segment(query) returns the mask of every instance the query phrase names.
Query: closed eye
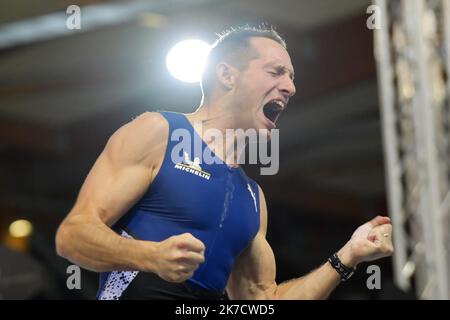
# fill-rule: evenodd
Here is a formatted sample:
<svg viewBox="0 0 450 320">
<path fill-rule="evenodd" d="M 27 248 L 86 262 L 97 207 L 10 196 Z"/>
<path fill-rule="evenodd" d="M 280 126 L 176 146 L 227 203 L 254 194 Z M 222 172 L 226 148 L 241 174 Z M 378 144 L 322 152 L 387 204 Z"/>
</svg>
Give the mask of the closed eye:
<svg viewBox="0 0 450 320">
<path fill-rule="evenodd" d="M 291 80 L 294 81 L 294 74 L 285 68 L 283 67 L 281 67 L 269 72 L 271 74 L 274 76 L 278 76 L 276 77 L 282 76 L 287 73 L 288 73 Z"/>
<path fill-rule="evenodd" d="M 270 74 L 274 76 L 280 76 L 284 73 L 281 71 L 269 71 Z"/>
</svg>

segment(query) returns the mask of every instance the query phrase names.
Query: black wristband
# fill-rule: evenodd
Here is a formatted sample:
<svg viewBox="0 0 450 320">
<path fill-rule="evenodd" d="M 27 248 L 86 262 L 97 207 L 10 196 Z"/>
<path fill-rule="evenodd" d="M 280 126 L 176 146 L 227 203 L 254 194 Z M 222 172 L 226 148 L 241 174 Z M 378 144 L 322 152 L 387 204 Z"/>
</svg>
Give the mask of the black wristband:
<svg viewBox="0 0 450 320">
<path fill-rule="evenodd" d="M 351 278 L 354 273 L 356 269 L 357 268 L 351 268 L 347 266 L 344 265 L 339 258 L 335 252 L 328 260 L 328 261 L 332 266 L 338 273 L 340 275 L 342 283 L 343 282 L 345 282 Z"/>
</svg>

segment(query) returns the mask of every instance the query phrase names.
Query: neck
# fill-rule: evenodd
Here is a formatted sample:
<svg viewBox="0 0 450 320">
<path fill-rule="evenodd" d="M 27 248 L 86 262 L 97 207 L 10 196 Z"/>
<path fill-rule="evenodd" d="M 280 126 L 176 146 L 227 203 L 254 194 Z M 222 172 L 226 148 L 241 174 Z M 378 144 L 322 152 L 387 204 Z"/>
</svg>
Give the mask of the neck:
<svg viewBox="0 0 450 320">
<path fill-rule="evenodd" d="M 209 101 L 202 101 L 202 103 L 194 113 L 188 114 L 186 115 L 196 131 L 202 138 L 211 150 L 222 160 L 229 165 L 236 166 L 240 155 L 245 150 L 245 144 L 239 147 L 237 142 L 238 140 L 237 134 L 228 129 L 237 129 L 238 116 L 232 112 L 233 108 L 225 101 L 220 101 L 216 100 L 213 104 Z M 221 138 L 216 137 L 220 131 Z"/>
</svg>

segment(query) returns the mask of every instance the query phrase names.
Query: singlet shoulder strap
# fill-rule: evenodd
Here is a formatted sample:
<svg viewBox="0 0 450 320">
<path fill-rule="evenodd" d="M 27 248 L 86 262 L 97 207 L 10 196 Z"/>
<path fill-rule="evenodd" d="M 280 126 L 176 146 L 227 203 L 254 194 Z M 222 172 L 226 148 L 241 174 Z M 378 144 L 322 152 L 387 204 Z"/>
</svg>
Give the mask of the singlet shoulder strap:
<svg viewBox="0 0 450 320">
<path fill-rule="evenodd" d="M 168 121 L 169 127 L 169 132 L 171 132 L 176 129 L 179 128 L 186 128 L 186 120 L 184 115 L 180 113 L 168 111 L 157 111 Z"/>
</svg>

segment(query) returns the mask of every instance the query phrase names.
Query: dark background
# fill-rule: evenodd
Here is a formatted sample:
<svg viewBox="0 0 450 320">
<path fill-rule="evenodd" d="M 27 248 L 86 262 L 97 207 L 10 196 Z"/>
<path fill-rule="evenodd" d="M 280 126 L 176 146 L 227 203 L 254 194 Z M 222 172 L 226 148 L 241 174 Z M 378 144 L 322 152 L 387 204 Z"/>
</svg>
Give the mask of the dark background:
<svg viewBox="0 0 450 320">
<path fill-rule="evenodd" d="M 356 227 L 379 214 L 387 214 L 383 161 L 383 151 L 372 31 L 366 28 L 368 0 L 291 0 L 263 1 L 253 0 L 143 1 L 145 7 L 138 14 L 104 23 L 83 25 L 84 6 L 97 5 L 104 11 L 118 1 L 72 0 L 2 0 L 0 7 L 0 41 L 14 23 L 21 23 L 29 30 L 39 26 L 33 19 L 50 14 L 65 15 L 66 6 L 77 3 L 82 9 L 82 29 L 55 34 L 40 31 L 20 42 L 4 43 L 0 50 L 0 240 L 0 298 L 93 299 L 97 288 L 97 274 L 82 270 L 82 290 L 68 290 L 66 269 L 71 263 L 56 256 L 54 242 L 56 228 L 73 205 L 82 182 L 111 134 L 119 127 L 143 112 L 161 109 L 184 112 L 193 112 L 200 102 L 201 94 L 198 84 L 185 84 L 174 79 L 166 69 L 165 58 L 169 49 L 181 39 L 198 38 L 212 43 L 217 33 L 231 26 L 267 22 L 275 25 L 286 41 L 296 72 L 297 93 L 280 119 L 280 170 L 276 176 L 259 176 L 257 167 L 248 167 L 248 174 L 258 182 L 265 192 L 269 210 L 268 238 L 277 258 L 277 280 L 282 281 L 305 274 L 316 267 L 347 241 Z M 375 262 L 382 268 L 382 290 L 366 289 L 366 264 L 361 265 L 354 279 L 338 288 L 332 295 L 332 299 L 391 299 L 415 298 L 411 293 L 402 293 L 393 283 L 390 258 Z M 29 238 L 12 238 L 8 233 L 9 223 L 22 218 L 33 222 L 33 233 Z M 121 1 L 121 5 L 133 7 L 137 1 Z M 52 30 L 63 30 L 65 25 L 55 25 Z"/>
</svg>

